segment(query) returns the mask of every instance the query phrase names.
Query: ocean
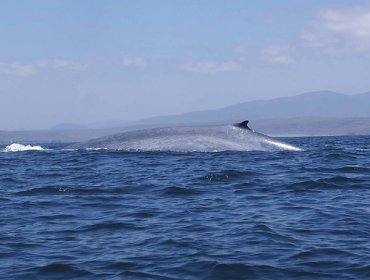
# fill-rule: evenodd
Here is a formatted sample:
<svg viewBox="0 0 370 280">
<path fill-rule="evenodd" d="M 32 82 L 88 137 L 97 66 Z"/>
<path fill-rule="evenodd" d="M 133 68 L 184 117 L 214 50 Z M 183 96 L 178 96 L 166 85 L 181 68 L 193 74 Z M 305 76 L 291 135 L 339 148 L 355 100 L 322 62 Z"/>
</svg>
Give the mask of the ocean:
<svg viewBox="0 0 370 280">
<path fill-rule="evenodd" d="M 66 150 L 64 144 L 37 144 L 41 147 L 16 146 L 13 150 L 0 145 L 0 279 L 370 279 L 370 136 L 346 136 L 342 137 L 307 137 L 282 139 L 303 149 L 299 151 L 208 152 L 134 152 L 99 150 Z"/>
</svg>

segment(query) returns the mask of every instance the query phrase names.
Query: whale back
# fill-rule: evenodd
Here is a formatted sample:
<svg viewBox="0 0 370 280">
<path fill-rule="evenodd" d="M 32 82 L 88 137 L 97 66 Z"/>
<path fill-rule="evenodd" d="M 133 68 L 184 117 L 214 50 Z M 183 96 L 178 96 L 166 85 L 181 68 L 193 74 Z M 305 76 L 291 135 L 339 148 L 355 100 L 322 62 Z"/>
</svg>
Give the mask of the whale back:
<svg viewBox="0 0 370 280">
<path fill-rule="evenodd" d="M 203 152 L 226 151 L 257 151 L 280 150 L 301 150 L 298 148 L 254 131 L 248 127 L 248 120 L 244 122 L 232 125 L 221 125 L 181 127 L 154 128 L 125 132 L 71 145 L 67 148 L 78 149 L 105 149 L 135 151 L 174 151 L 185 152 L 194 151 Z"/>
</svg>

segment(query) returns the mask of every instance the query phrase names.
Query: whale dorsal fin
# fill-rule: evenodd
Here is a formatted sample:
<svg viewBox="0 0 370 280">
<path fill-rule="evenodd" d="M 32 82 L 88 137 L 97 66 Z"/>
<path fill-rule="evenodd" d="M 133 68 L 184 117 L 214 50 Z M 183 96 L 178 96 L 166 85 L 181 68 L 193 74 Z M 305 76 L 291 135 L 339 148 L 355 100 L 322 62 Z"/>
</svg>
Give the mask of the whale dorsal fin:
<svg viewBox="0 0 370 280">
<path fill-rule="evenodd" d="M 250 130 L 251 130 L 248 126 L 249 121 L 247 120 L 244 121 L 240 123 L 235 124 L 233 125 L 239 128 Z"/>
</svg>

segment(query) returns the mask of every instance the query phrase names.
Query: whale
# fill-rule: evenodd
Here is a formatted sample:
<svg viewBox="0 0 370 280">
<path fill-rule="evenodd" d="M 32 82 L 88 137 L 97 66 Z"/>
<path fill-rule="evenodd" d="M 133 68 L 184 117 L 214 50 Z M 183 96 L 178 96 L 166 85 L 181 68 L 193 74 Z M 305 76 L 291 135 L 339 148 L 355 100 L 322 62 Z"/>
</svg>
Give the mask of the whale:
<svg viewBox="0 0 370 280">
<path fill-rule="evenodd" d="M 222 125 L 207 125 L 175 127 L 164 127 L 144 129 L 124 132 L 94 139 L 83 142 L 72 144 L 66 148 L 72 149 L 99 150 L 98 149 L 132 151 L 162 151 L 185 152 L 211 152 L 234 151 L 275 151 L 279 150 L 296 151 L 301 151 L 301 148 L 287 143 L 255 131 L 248 126 L 249 120 L 238 123 Z"/>
</svg>

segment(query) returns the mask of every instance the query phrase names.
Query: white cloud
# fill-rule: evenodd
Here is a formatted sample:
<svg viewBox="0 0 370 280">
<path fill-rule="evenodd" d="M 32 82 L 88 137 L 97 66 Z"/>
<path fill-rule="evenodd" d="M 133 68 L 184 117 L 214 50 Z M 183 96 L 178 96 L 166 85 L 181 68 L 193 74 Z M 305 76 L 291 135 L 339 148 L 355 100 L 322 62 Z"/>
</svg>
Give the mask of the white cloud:
<svg viewBox="0 0 370 280">
<path fill-rule="evenodd" d="M 37 66 L 41 68 L 60 69 L 68 69 L 74 71 L 83 71 L 87 69 L 88 67 L 89 66 L 73 61 L 74 60 L 57 59 L 54 59 L 50 60 L 46 60 L 38 61 L 36 64 Z"/>
<path fill-rule="evenodd" d="M 370 9 L 358 8 L 353 8 L 349 10 L 328 10 L 321 13 L 321 21 L 323 25 L 323 28 L 338 34 L 355 38 L 365 38 L 370 39 Z"/>
<path fill-rule="evenodd" d="M 219 62 L 210 61 L 206 61 L 204 62 L 193 62 L 184 64 L 182 68 L 186 71 L 191 72 L 204 73 L 211 74 L 221 72 L 232 72 L 241 70 L 242 68 L 241 64 L 237 62 L 233 61 Z"/>
<path fill-rule="evenodd" d="M 54 59 L 50 60 L 44 60 L 31 63 L 19 62 L 14 62 L 6 63 L 0 62 L 0 74 L 10 75 L 22 77 L 28 77 L 34 75 L 41 69 L 64 69 L 74 71 L 82 71 L 86 70 L 89 66 L 78 63 L 72 60 Z"/>
<path fill-rule="evenodd" d="M 295 63 L 295 61 L 292 56 L 291 58 L 290 52 L 292 51 L 291 47 L 284 45 L 273 45 L 266 48 L 261 51 L 261 52 L 265 60 L 271 63 L 282 64 L 291 64 Z"/>
<path fill-rule="evenodd" d="M 143 57 L 137 56 L 129 56 L 127 55 L 122 57 L 122 65 L 126 66 L 127 67 L 142 67 L 146 66 L 146 61 Z"/>
<path fill-rule="evenodd" d="M 345 9 L 330 9 L 320 12 L 316 19 L 312 22 L 310 30 L 307 31 L 301 36 L 305 46 L 315 48 L 320 48 L 330 53 L 357 52 L 366 52 L 370 51 L 370 7 L 352 7 Z"/>
<path fill-rule="evenodd" d="M 35 67 L 31 64 L 19 62 L 13 62 L 11 63 L 0 63 L 0 74 L 15 75 L 15 76 L 26 77 L 34 75 L 37 72 Z"/>
</svg>

